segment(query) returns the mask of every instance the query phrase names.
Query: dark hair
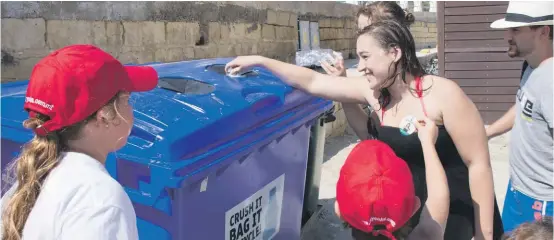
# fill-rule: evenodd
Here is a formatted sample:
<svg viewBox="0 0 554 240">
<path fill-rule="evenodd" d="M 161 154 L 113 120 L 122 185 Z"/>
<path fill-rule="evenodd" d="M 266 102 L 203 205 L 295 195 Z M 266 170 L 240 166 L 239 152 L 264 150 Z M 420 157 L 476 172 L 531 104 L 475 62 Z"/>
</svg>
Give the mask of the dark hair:
<svg viewBox="0 0 554 240">
<path fill-rule="evenodd" d="M 545 26 L 549 28 L 550 32 L 549 30 L 549 39 L 552 40 L 553 38 L 553 29 L 554 31 L 553 25 L 538 25 L 534 26 L 530 26 L 531 29 L 535 30 L 541 27 L 545 27 Z"/>
<path fill-rule="evenodd" d="M 426 74 L 425 70 L 420 63 L 417 57 L 415 47 L 415 42 L 408 28 L 405 26 L 395 21 L 387 20 L 374 22 L 360 31 L 358 37 L 367 34 L 372 36 L 379 44 L 383 49 L 398 48 L 402 51 L 402 55 L 399 61 L 391 63 L 389 69 L 393 66 L 393 74 L 386 79 L 382 84 L 391 83 L 387 86 L 381 87 L 379 101 L 381 109 L 386 107 L 390 101 L 390 93 L 388 89 L 396 80 L 399 75 L 406 84 L 406 74 L 410 74 L 416 77 L 420 77 Z"/>
<path fill-rule="evenodd" d="M 410 13 L 400 7 L 396 2 L 392 1 L 378 1 L 376 2 L 372 2 L 368 4 L 364 4 L 358 11 L 356 16 L 357 18 L 361 15 L 367 16 L 373 22 L 385 20 L 393 20 L 398 22 L 409 27 L 415 20 L 415 18 L 412 13 Z"/>
<path fill-rule="evenodd" d="M 515 229 L 511 233 L 509 236 L 505 235 L 502 239 L 507 240 L 532 240 L 552 239 L 553 235 L 553 218 L 549 216 L 544 216 L 539 220 L 532 222 L 526 222 L 520 225 Z"/>
<path fill-rule="evenodd" d="M 374 236 L 373 233 L 364 232 L 364 231 L 355 228 L 344 222 L 344 226 L 351 228 L 351 234 L 353 239 L 356 240 L 389 240 L 389 238 L 385 236 L 381 235 Z M 393 236 L 398 240 L 402 240 L 407 239 L 409 235 L 412 231 L 414 227 L 412 226 L 414 225 L 412 220 L 411 219 L 399 229 L 397 231 L 393 232 Z"/>
</svg>

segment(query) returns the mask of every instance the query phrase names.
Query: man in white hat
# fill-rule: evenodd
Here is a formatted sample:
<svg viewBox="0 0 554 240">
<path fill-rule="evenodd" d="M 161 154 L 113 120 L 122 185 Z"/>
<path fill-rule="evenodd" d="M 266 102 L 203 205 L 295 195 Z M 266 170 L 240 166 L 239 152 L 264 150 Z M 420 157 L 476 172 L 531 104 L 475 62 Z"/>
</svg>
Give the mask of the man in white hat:
<svg viewBox="0 0 554 240">
<path fill-rule="evenodd" d="M 553 166 L 554 162 L 553 153 L 553 69 L 553 16 L 554 6 L 552 1 L 536 2 L 517 2 L 513 1 L 509 3 L 505 18 L 496 21 L 491 24 L 491 28 L 506 29 L 506 38 L 509 44 L 508 55 L 512 57 L 520 57 L 525 59 L 521 80 L 516 99 L 516 104 L 501 118 L 487 128 L 487 135 L 491 138 L 511 130 L 510 155 L 510 178 L 502 216 L 505 232 L 509 232 L 522 223 L 536 220 L 546 215 L 553 216 Z"/>
</svg>

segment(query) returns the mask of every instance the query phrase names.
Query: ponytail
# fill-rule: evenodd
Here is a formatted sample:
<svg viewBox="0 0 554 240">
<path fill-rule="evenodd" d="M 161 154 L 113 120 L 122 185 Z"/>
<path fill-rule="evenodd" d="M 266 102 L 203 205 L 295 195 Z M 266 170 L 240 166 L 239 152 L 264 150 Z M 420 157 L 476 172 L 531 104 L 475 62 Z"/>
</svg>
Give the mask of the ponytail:
<svg viewBox="0 0 554 240">
<path fill-rule="evenodd" d="M 69 150 L 68 141 L 77 139 L 82 128 L 90 121 L 96 117 L 97 111 L 84 120 L 75 124 L 63 128 L 54 132 L 50 132 L 45 136 L 36 136 L 24 146 L 21 153 L 17 159 L 8 167 L 7 176 L 8 181 L 14 178 L 18 184 L 2 213 L 2 240 L 20 240 L 23 229 L 27 219 L 37 199 L 42 188 L 42 184 L 50 172 L 57 166 L 61 153 Z M 23 126 L 28 129 L 34 130 L 49 120 L 48 116 L 35 112 L 35 117 L 25 120 Z M 121 94 L 120 91 L 105 105 L 106 109 L 118 114 L 115 102 Z M 15 184 L 12 180 L 11 184 Z"/>
<path fill-rule="evenodd" d="M 24 146 L 20 155 L 12 164 L 10 168 L 15 170 L 15 175 L 18 185 L 14 193 L 9 200 L 3 214 L 2 220 L 3 226 L 2 233 L 2 240 L 20 240 L 22 231 L 26 221 L 39 195 L 43 181 L 51 171 L 56 167 L 61 150 L 59 138 L 56 133 L 51 133 L 45 137 L 35 136 L 31 141 Z M 34 129 L 43 124 L 47 117 L 37 114 L 37 117 L 26 120 L 23 124 L 25 128 Z"/>
</svg>

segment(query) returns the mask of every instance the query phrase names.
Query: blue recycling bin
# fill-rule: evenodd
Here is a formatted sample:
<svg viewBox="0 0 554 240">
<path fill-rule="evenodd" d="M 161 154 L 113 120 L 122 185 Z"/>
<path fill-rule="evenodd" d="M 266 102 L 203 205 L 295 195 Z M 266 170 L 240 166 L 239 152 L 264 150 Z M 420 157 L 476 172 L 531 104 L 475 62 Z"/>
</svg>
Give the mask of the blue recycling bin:
<svg viewBox="0 0 554 240">
<path fill-rule="evenodd" d="M 135 122 L 126 146 L 115 154 L 110 154 L 106 165 L 110 174 L 122 184 L 133 203 L 137 216 L 140 240 L 184 239 L 203 240 L 281 239 L 292 240 L 300 238 L 300 231 L 311 126 L 332 106 L 333 102 L 312 96 L 284 84 L 267 70 L 256 68 L 237 77 L 230 77 L 224 74 L 224 65 L 232 59 L 211 59 L 182 62 L 150 64 L 158 71 L 160 79 L 158 87 L 150 92 L 134 93 L 131 100 L 134 105 Z M 27 81 L 2 84 L 1 102 L 2 132 L 1 145 L 2 168 L 19 153 L 21 145 L 32 138 L 32 133 L 22 127 L 22 122 L 28 115 L 22 110 Z"/>
</svg>

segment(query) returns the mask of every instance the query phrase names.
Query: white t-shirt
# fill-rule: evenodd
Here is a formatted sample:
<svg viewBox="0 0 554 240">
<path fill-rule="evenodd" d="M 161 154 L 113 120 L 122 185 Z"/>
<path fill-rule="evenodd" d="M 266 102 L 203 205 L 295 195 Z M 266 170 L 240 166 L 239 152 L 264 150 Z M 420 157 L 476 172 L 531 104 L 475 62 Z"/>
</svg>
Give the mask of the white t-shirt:
<svg viewBox="0 0 554 240">
<path fill-rule="evenodd" d="M 136 224 L 136 216 L 131 201 L 120 184 L 112 178 L 102 164 L 88 155 L 69 151 L 62 156 L 59 164 L 48 176 L 44 181 L 43 188 L 28 218 L 23 230 L 23 240 L 96 240 L 100 239 L 107 240 L 133 240 L 138 239 Z M 13 187 L 2 199 L 3 206 L 7 202 L 4 198 L 10 197 Z"/>
</svg>

